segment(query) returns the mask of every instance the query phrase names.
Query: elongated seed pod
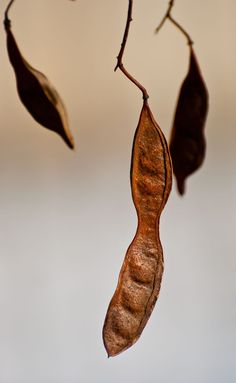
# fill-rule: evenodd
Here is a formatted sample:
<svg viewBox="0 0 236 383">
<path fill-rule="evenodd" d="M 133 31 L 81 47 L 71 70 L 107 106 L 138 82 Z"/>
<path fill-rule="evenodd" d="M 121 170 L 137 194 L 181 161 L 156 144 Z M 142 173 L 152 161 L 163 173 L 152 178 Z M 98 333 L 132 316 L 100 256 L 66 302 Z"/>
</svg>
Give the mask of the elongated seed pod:
<svg viewBox="0 0 236 383">
<path fill-rule="evenodd" d="M 131 346 L 138 340 L 151 314 L 159 293 L 163 271 L 163 252 L 159 237 L 159 222 L 161 213 L 168 198 L 171 189 L 172 177 L 171 161 L 165 137 L 155 121 L 148 105 L 145 100 L 141 113 L 133 144 L 131 168 L 131 181 L 132 195 L 138 218 L 138 225 L 136 234 L 126 254 L 120 273 L 117 288 L 109 305 L 103 329 L 103 339 L 108 356 L 115 356 Z"/>
<path fill-rule="evenodd" d="M 74 148 L 74 141 L 71 133 L 69 127 L 67 113 L 65 107 L 61 98 L 44 74 L 33 68 L 30 65 L 22 56 L 12 32 L 10 22 L 9 20 L 5 20 L 5 28 L 7 36 L 7 47 L 9 58 L 15 73 L 18 94 L 23 104 L 34 119 L 40 124 L 48 129 L 53 131 L 59 134 L 70 148 Z"/>
<path fill-rule="evenodd" d="M 172 130 L 170 142 L 170 149 L 172 160 L 174 174 L 176 178 L 178 190 L 181 195 L 183 195 L 185 190 L 185 182 L 186 178 L 198 169 L 202 165 L 205 155 L 206 144 L 204 134 L 204 129 L 208 108 L 208 94 L 205 83 L 202 77 L 192 45 L 190 48 L 190 61 L 188 73 L 181 87 L 178 99 Z"/>
</svg>

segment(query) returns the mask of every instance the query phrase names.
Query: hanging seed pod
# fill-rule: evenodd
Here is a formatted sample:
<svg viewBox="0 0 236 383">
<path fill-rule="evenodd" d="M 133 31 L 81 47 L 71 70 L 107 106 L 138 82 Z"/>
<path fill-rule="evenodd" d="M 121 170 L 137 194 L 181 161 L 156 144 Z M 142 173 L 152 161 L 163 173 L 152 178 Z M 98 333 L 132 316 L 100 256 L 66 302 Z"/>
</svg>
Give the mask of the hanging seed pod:
<svg viewBox="0 0 236 383">
<path fill-rule="evenodd" d="M 59 134 L 70 148 L 74 149 L 74 141 L 69 128 L 67 113 L 64 105 L 59 95 L 44 74 L 33 68 L 30 65 L 22 56 L 12 32 L 10 20 L 6 16 L 4 23 L 7 36 L 7 47 L 9 58 L 15 73 L 18 94 L 23 104 L 34 119 L 40 124 L 46 128 Z"/>
<path fill-rule="evenodd" d="M 204 134 L 204 129 L 208 108 L 208 93 L 198 65 L 196 57 L 191 45 L 190 48 L 190 61 L 188 73 L 181 87 L 179 95 L 173 124 L 170 142 L 170 149 L 173 167 L 173 171 L 177 181 L 178 192 L 183 195 L 185 191 L 185 182 L 186 178 L 198 169 L 202 165 L 205 155 L 206 144 Z"/>
<path fill-rule="evenodd" d="M 115 356 L 131 346 L 138 340 L 151 314 L 159 294 L 163 270 L 163 253 L 159 235 L 159 222 L 161 213 L 166 203 L 171 189 L 172 177 L 171 161 L 165 137 L 155 120 L 146 101 L 145 100 L 135 134 L 132 154 L 131 171 L 131 181 L 132 195 L 138 218 L 138 226 L 136 234 L 127 252 L 120 272 L 118 284 L 108 309 L 103 330 L 103 338 L 105 347 L 109 356 Z"/>
</svg>

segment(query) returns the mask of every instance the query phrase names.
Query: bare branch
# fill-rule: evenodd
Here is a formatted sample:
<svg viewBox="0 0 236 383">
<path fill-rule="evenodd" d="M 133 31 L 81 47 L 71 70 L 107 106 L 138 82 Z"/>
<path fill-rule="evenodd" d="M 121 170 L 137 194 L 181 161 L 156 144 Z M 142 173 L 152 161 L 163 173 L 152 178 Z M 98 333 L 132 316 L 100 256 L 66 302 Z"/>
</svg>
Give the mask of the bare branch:
<svg viewBox="0 0 236 383">
<path fill-rule="evenodd" d="M 172 0 L 169 2 L 169 6 L 166 12 L 166 13 L 158 26 L 155 30 L 155 33 L 158 33 L 160 29 L 161 29 L 165 22 L 169 17 L 172 7 L 173 9 L 174 4 L 174 0 Z"/>
<path fill-rule="evenodd" d="M 165 15 L 158 26 L 155 30 L 155 33 L 158 33 L 164 24 L 167 19 L 168 19 L 182 32 L 187 39 L 188 45 L 193 45 L 193 41 L 190 36 L 184 28 L 172 17 L 171 12 L 174 5 L 174 0 L 172 0 L 169 2 L 169 6 Z"/>
<path fill-rule="evenodd" d="M 143 99 L 146 100 L 150 97 L 149 96 L 146 89 L 126 70 L 123 64 L 123 56 L 127 41 L 129 32 L 130 24 L 132 20 L 132 16 L 133 0 L 129 0 L 127 18 L 124 35 L 123 38 L 120 51 L 117 57 L 117 64 L 115 68 L 115 71 L 119 68 L 129 80 L 135 84 L 141 91 L 143 95 Z"/>
</svg>

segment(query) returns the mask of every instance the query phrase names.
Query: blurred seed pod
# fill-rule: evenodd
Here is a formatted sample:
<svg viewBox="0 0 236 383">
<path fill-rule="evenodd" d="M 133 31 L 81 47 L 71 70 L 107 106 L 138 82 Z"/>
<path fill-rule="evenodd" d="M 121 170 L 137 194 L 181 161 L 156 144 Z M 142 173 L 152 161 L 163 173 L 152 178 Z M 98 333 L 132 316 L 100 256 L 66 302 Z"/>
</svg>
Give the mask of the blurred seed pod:
<svg viewBox="0 0 236 383">
<path fill-rule="evenodd" d="M 68 119 L 66 109 L 61 98 L 58 93 L 51 84 L 45 75 L 32 67 L 23 57 L 19 49 L 11 29 L 11 25 L 10 20 L 6 18 L 4 23 L 7 36 L 7 48 L 9 59 L 15 72 L 17 89 L 19 97 L 23 104 L 34 119 L 40 124 L 46 128 L 59 134 L 69 147 L 72 149 L 74 148 L 74 141 L 71 133 L 69 129 Z"/>
<path fill-rule="evenodd" d="M 173 171 L 177 181 L 177 187 L 180 194 L 183 195 L 185 191 L 185 182 L 186 178 L 198 169 L 202 164 L 205 156 L 206 144 L 204 134 L 204 130 L 208 109 L 208 92 L 200 71 L 198 63 L 192 46 L 190 44 L 190 59 L 189 70 L 180 90 L 171 133 L 170 144 L 170 149 L 173 166 Z"/>
</svg>

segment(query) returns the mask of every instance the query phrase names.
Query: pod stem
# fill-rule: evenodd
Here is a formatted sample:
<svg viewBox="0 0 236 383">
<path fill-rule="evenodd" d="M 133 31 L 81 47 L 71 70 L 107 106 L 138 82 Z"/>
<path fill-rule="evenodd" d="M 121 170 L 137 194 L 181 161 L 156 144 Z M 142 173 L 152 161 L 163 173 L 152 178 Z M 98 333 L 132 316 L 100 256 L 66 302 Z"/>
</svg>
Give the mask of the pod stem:
<svg viewBox="0 0 236 383">
<path fill-rule="evenodd" d="M 10 0 L 10 1 L 5 11 L 4 16 L 4 25 L 6 29 L 10 27 L 11 26 L 11 22 L 8 16 L 8 13 L 15 0 Z M 72 0 L 70 1 L 74 1 L 76 0 Z"/>
<path fill-rule="evenodd" d="M 124 66 L 123 61 L 123 56 L 125 49 L 128 37 L 130 26 L 132 19 L 133 0 L 129 0 L 127 18 L 125 29 L 120 51 L 117 57 L 117 62 L 116 66 L 114 70 L 116 71 L 119 68 L 127 78 L 137 86 L 141 91 L 143 95 L 143 99 L 145 103 L 149 97 L 147 91 L 142 84 L 141 84 L 128 72 Z"/>
<path fill-rule="evenodd" d="M 11 26 L 11 22 L 8 16 L 9 11 L 15 0 L 10 0 L 10 1 L 5 11 L 4 18 L 4 25 L 6 29 L 10 27 Z"/>
<path fill-rule="evenodd" d="M 191 46 L 192 46 L 194 42 L 193 41 L 190 36 L 184 28 L 172 17 L 171 12 L 174 5 L 174 1 L 176 0 L 170 0 L 168 8 L 166 12 L 166 13 L 158 26 L 155 30 L 155 33 L 158 33 L 164 24 L 167 19 L 180 30 L 185 37 L 186 37 L 188 45 Z"/>
</svg>

